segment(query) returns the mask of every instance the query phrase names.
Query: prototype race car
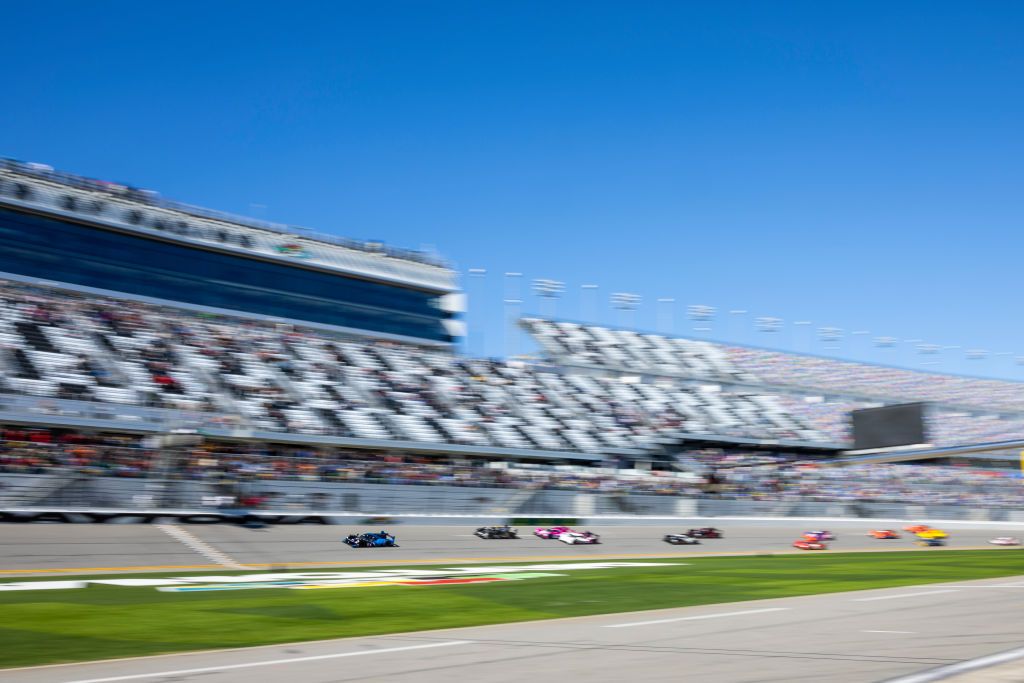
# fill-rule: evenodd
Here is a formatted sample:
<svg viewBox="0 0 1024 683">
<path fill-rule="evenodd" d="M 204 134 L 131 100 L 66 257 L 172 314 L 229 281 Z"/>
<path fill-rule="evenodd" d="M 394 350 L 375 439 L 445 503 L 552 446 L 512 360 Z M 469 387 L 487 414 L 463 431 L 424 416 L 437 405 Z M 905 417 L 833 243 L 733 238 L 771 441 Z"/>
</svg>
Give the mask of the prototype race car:
<svg viewBox="0 0 1024 683">
<path fill-rule="evenodd" d="M 925 538 L 920 537 L 914 544 L 924 547 L 929 547 L 946 546 L 946 539 L 937 537 Z"/>
<path fill-rule="evenodd" d="M 989 543 L 994 545 L 1005 546 L 1018 546 L 1022 544 L 1022 542 L 1019 538 L 1013 537 L 997 537 L 990 540 Z"/>
<path fill-rule="evenodd" d="M 689 529 L 685 535 L 697 538 L 710 539 L 716 539 L 723 538 L 723 534 L 719 529 L 710 527 Z"/>
<path fill-rule="evenodd" d="M 567 544 L 596 544 L 600 543 L 600 538 L 598 535 L 588 531 L 580 532 L 570 531 L 561 532 L 556 539 L 557 540 Z"/>
<path fill-rule="evenodd" d="M 792 544 L 794 548 L 805 550 L 827 550 L 827 546 L 823 543 L 819 541 L 801 539 L 796 541 Z"/>
<path fill-rule="evenodd" d="M 917 533 L 918 538 L 925 539 L 943 539 L 948 537 L 947 533 L 938 529 L 929 528 L 928 529 Z"/>
<path fill-rule="evenodd" d="M 501 526 L 491 526 L 478 528 L 473 534 L 484 539 L 518 539 L 518 530 L 507 525 Z"/>
<path fill-rule="evenodd" d="M 534 535 L 544 539 L 557 539 L 561 534 L 572 531 L 569 527 L 563 526 L 553 526 L 555 527 L 543 528 L 535 528 Z"/>
<path fill-rule="evenodd" d="M 918 534 L 931 528 L 928 524 L 917 524 L 915 525 L 909 525 L 904 527 L 904 531 L 911 533 Z"/>
<path fill-rule="evenodd" d="M 700 540 L 697 538 L 688 534 L 666 534 L 663 538 L 664 542 L 675 545 L 689 545 L 700 544 Z"/>
<path fill-rule="evenodd" d="M 351 534 L 343 540 L 344 543 L 354 548 L 379 547 L 398 547 L 395 536 L 388 533 L 385 531 L 356 534 Z"/>
<path fill-rule="evenodd" d="M 808 531 L 803 534 L 804 539 L 812 541 L 818 541 L 835 540 L 835 536 L 830 531 L 824 530 L 820 530 L 816 531 Z"/>
<path fill-rule="evenodd" d="M 879 530 L 873 530 L 869 532 L 868 536 L 877 539 L 898 539 L 902 537 L 897 531 L 888 529 L 881 529 Z"/>
</svg>

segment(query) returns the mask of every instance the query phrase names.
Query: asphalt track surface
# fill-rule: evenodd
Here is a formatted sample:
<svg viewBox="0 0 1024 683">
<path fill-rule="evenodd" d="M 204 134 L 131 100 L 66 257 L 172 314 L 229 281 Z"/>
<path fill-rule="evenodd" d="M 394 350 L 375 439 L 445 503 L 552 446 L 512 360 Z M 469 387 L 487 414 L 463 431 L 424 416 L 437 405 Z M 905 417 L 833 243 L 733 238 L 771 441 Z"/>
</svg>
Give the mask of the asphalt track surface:
<svg viewBox="0 0 1024 683">
<path fill-rule="evenodd" d="M 295 644 L 3 671 L 4 683 L 90 683 L 184 681 L 215 683 L 292 680 L 308 683 L 340 683 L 346 681 L 406 681 L 424 683 L 476 680 L 492 683 L 567 681 L 676 681 L 681 679 L 722 683 L 773 683 L 826 680 L 837 683 L 940 680 L 928 673 L 968 660 L 1020 648 L 1024 631 L 1024 611 L 1016 607 L 1024 596 L 1024 576 L 959 583 L 939 584 L 535 622 Z M 980 681 L 1020 680 L 1021 666 L 1012 663 L 1001 667 L 1008 679 L 993 678 L 998 669 L 941 680 Z M 925 672 L 924 678 L 904 679 Z"/>
<path fill-rule="evenodd" d="M 201 569 L 371 565 L 462 562 L 545 561 L 585 558 L 592 559 L 639 558 L 795 552 L 790 544 L 804 531 L 826 527 L 837 533 L 837 540 L 828 543 L 829 551 L 900 550 L 917 549 L 908 533 L 898 540 L 878 540 L 866 537 L 870 528 L 902 528 L 902 524 L 863 521 L 822 524 L 795 521 L 755 522 L 697 520 L 673 525 L 592 525 L 587 527 L 601 535 L 601 545 L 573 546 L 532 536 L 532 528 L 519 528 L 524 537 L 517 540 L 483 540 L 472 535 L 474 527 L 453 525 L 435 526 L 404 524 L 386 527 L 398 536 L 398 548 L 351 549 L 340 542 L 346 534 L 380 527 L 338 526 L 279 526 L 258 530 L 226 525 L 174 525 L 196 543 L 187 543 L 155 525 L 127 524 L 0 524 L 0 577 L 86 573 Z M 996 536 L 1024 536 L 1019 526 L 946 526 L 950 536 L 947 549 L 991 548 L 987 541 Z M 688 526 L 713 525 L 722 529 L 726 538 L 705 540 L 697 546 L 670 546 L 661 540 L 665 533 L 685 531 Z"/>
</svg>

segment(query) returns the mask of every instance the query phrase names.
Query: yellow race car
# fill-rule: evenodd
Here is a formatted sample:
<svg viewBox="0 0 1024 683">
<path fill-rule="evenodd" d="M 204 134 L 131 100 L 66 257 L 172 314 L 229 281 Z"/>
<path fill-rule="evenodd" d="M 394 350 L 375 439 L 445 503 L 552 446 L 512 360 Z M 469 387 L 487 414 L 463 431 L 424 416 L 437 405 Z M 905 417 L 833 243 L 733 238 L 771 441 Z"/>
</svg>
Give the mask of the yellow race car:
<svg viewBox="0 0 1024 683">
<path fill-rule="evenodd" d="M 915 535 L 920 539 L 926 540 L 933 539 L 944 539 L 948 537 L 947 533 L 938 529 L 931 528 L 919 532 Z"/>
</svg>

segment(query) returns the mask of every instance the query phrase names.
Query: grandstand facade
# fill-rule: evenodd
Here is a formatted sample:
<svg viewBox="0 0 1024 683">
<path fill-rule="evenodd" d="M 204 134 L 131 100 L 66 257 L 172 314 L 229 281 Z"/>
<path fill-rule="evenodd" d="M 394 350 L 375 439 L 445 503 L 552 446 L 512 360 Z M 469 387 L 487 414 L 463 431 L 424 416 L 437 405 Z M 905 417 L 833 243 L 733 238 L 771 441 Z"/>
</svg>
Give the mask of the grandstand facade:
<svg viewBox="0 0 1024 683">
<path fill-rule="evenodd" d="M 91 292 L 109 292 L 216 313 L 234 312 L 273 320 L 290 321 L 421 344 L 448 345 L 461 335 L 461 298 L 456 290 L 454 273 L 442 263 L 419 253 L 387 249 L 382 245 L 329 238 L 165 201 L 150 193 L 122 186 L 58 173 L 33 165 L 5 161 L 0 167 L 0 273 L 10 279 L 53 282 Z"/>
</svg>

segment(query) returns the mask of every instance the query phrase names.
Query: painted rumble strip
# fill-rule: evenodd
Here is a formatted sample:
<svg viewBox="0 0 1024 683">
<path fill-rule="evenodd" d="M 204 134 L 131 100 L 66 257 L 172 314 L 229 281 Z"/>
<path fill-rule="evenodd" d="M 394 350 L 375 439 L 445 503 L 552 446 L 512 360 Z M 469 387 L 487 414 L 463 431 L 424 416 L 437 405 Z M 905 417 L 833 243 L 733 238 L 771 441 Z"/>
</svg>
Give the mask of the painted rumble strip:
<svg viewBox="0 0 1024 683">
<path fill-rule="evenodd" d="M 602 626 L 605 628 L 620 628 L 670 623 L 677 622 L 709 619 L 725 617 L 738 616 L 782 611 L 786 611 L 793 608 L 781 607 L 776 608 L 768 608 L 713 614 L 646 621 L 607 625 Z"/>
<path fill-rule="evenodd" d="M 166 677 L 267 666 L 367 655 L 375 655 L 425 649 L 455 646 L 468 644 L 472 641 L 450 641 L 448 642 L 358 651 L 321 655 L 261 661 L 248 663 L 216 666 L 168 671 L 161 671 L 148 673 L 71 681 L 67 683 L 111 683 L 117 681 L 135 680 Z"/>
<path fill-rule="evenodd" d="M 940 594 L 958 592 L 958 589 L 945 589 L 943 590 L 937 590 L 895 595 L 887 595 L 864 598 L 860 598 L 851 600 L 855 602 L 864 602 L 884 600 L 904 598 L 923 596 Z"/>
</svg>

